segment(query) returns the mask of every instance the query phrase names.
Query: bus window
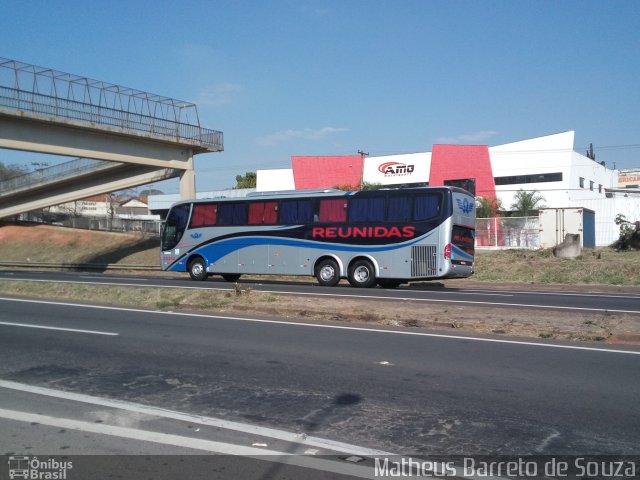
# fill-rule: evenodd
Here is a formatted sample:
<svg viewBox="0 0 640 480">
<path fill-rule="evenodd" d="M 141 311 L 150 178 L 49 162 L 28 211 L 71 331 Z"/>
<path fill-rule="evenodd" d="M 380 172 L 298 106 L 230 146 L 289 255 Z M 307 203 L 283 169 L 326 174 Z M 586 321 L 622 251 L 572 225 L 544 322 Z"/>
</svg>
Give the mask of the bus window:
<svg viewBox="0 0 640 480">
<path fill-rule="evenodd" d="M 319 222 L 344 222 L 346 219 L 346 199 L 324 199 L 320 200 L 319 215 Z"/>
<path fill-rule="evenodd" d="M 439 197 L 435 195 L 419 195 L 415 197 L 414 221 L 423 221 L 438 216 L 440 204 Z"/>
<path fill-rule="evenodd" d="M 277 221 L 277 202 L 274 201 L 270 202 L 253 202 L 249 204 L 248 221 L 249 225 L 274 225 Z"/>
<path fill-rule="evenodd" d="M 287 201 L 282 201 L 280 207 L 280 223 L 285 225 L 292 224 L 300 224 L 311 223 L 313 215 L 312 202 L 309 200 L 304 200 L 296 201 L 289 200 Z"/>
<path fill-rule="evenodd" d="M 393 196 L 389 198 L 389 202 L 387 218 L 388 221 L 397 222 L 407 222 L 411 221 L 411 217 L 413 201 L 412 197 L 408 196 Z"/>
<path fill-rule="evenodd" d="M 353 198 L 349 200 L 349 222 L 360 222 L 383 221 L 385 212 L 385 199 L 381 197 L 379 198 Z"/>
<path fill-rule="evenodd" d="M 193 212 L 190 224 L 190 228 L 202 227 L 207 226 L 215 226 L 217 219 L 217 204 L 195 204 L 193 208 Z"/>
<path fill-rule="evenodd" d="M 169 213 L 162 233 L 161 246 L 162 250 L 169 250 L 174 248 L 179 242 L 186 228 L 188 216 L 189 216 L 190 204 L 184 204 L 173 207 Z"/>
<path fill-rule="evenodd" d="M 220 203 L 218 210 L 218 225 L 222 226 L 243 225 L 247 223 L 247 203 Z"/>
</svg>

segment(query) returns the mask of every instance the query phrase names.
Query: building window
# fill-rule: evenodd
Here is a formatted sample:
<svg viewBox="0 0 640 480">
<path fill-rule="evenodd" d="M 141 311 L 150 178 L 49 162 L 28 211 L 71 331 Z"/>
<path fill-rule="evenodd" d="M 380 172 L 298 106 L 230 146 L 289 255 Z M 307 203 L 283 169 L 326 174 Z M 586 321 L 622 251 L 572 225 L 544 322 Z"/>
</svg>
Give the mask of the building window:
<svg viewBox="0 0 640 480">
<path fill-rule="evenodd" d="M 469 192 L 475 196 L 476 190 L 476 183 L 475 178 L 472 179 L 467 179 L 447 180 L 443 181 L 445 186 L 451 186 L 461 188 Z"/>
<path fill-rule="evenodd" d="M 496 186 L 501 185 L 511 185 L 516 184 L 537 183 L 556 182 L 564 180 L 562 172 L 553 172 L 555 173 L 550 173 L 526 175 L 509 176 L 495 177 L 494 180 Z"/>
<path fill-rule="evenodd" d="M 590 181 L 590 190 L 593 191 L 594 189 L 594 181 Z"/>
<path fill-rule="evenodd" d="M 584 188 L 585 184 L 585 179 L 583 177 L 579 177 L 579 184 L 580 188 Z"/>
</svg>

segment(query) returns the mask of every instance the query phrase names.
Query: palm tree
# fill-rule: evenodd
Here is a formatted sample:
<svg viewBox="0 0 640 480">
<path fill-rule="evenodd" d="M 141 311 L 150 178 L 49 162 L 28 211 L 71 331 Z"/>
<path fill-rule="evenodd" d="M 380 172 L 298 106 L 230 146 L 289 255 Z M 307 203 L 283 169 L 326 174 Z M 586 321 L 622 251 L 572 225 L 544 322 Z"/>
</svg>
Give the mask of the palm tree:
<svg viewBox="0 0 640 480">
<path fill-rule="evenodd" d="M 498 212 L 502 207 L 500 199 L 494 198 L 476 197 L 476 218 L 488 218 L 498 216 Z"/>
<path fill-rule="evenodd" d="M 514 195 L 515 202 L 511 205 L 511 209 L 514 215 L 521 216 L 526 216 L 537 215 L 539 209 L 546 207 L 542 203 L 545 199 L 537 190 L 525 191 L 521 189 Z"/>
</svg>

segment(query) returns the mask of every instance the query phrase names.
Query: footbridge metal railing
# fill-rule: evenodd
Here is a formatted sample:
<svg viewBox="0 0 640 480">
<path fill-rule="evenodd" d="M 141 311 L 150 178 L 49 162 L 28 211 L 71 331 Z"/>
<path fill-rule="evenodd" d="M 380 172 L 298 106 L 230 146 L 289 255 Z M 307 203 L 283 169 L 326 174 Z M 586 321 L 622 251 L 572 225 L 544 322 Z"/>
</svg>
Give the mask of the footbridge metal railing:
<svg viewBox="0 0 640 480">
<path fill-rule="evenodd" d="M 116 130 L 120 133 L 135 135 L 144 135 L 198 147 L 204 151 L 223 151 L 223 132 L 201 127 L 195 104 L 67 73 L 23 63 L 0 57 L 0 113 L 26 116 L 61 123 L 72 123 L 76 125 L 108 130 Z"/>
</svg>

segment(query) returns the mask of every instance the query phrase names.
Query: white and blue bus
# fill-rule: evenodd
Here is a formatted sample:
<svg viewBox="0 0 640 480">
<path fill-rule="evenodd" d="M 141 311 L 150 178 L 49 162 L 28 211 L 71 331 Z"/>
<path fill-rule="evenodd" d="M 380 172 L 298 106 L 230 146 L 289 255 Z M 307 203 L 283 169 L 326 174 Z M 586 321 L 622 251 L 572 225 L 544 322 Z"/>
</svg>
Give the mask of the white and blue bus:
<svg viewBox="0 0 640 480">
<path fill-rule="evenodd" d="M 423 187 L 355 192 L 346 192 L 334 189 L 255 193 L 243 198 L 223 198 L 182 201 L 172 206 L 163 225 L 161 239 L 161 265 L 163 270 L 189 273 L 193 280 L 204 280 L 212 274 L 220 274 L 226 281 L 236 282 L 242 274 L 313 275 L 322 286 L 333 286 L 346 277 L 352 286 L 394 288 L 405 282 L 443 278 L 467 277 L 473 274 L 475 238 L 475 199 L 469 192 L 455 187 Z"/>
</svg>

